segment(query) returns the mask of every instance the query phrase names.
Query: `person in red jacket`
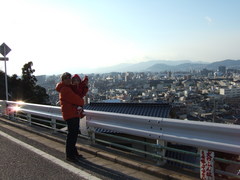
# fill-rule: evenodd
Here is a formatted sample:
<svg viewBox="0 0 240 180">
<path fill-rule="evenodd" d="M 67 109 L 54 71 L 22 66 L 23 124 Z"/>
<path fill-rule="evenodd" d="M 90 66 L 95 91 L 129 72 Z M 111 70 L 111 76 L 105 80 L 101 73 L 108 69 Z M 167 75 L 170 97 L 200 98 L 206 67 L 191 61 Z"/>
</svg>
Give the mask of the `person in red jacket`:
<svg viewBox="0 0 240 180">
<path fill-rule="evenodd" d="M 80 77 L 80 76 L 76 74 L 72 77 L 72 84 L 71 86 L 74 92 L 82 98 L 87 95 L 88 89 L 88 78 L 86 75 L 82 81 Z M 83 118 L 85 116 L 84 111 L 82 106 L 78 106 L 77 108 L 79 112 L 81 118 Z"/>
<path fill-rule="evenodd" d="M 61 108 L 63 119 L 66 120 L 68 128 L 68 132 L 66 142 L 66 160 L 75 162 L 79 160 L 82 156 L 78 154 L 78 152 L 76 146 L 77 139 L 79 130 L 79 120 L 80 114 L 78 113 L 77 106 L 83 106 L 84 104 L 84 100 L 72 90 L 71 83 L 71 74 L 67 72 L 66 72 L 62 74 L 61 78 L 61 82 L 56 85 L 56 89 L 59 93 L 59 97 Z"/>
</svg>

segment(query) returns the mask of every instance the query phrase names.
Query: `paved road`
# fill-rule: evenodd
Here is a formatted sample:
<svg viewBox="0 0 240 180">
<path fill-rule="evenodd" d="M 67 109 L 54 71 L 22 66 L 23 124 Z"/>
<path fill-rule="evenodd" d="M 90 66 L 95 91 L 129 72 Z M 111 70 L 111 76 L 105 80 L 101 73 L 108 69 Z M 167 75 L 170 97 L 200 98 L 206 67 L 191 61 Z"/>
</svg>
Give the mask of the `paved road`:
<svg viewBox="0 0 240 180">
<path fill-rule="evenodd" d="M 128 175 L 128 174 L 137 173 L 138 177 L 145 177 L 147 176 L 135 170 L 130 170 L 127 168 L 123 168 L 120 166 L 110 162 L 85 153 L 83 154 L 86 158 L 77 163 L 70 163 L 65 160 L 65 153 L 60 153 L 65 151 L 64 145 L 56 145 L 57 143 L 52 141 L 30 133 L 18 129 L 20 132 L 16 133 L 10 130 L 17 129 L 13 127 L 9 130 L 5 128 L 7 126 L 0 123 L 0 180 L 25 179 L 59 179 L 57 180 L 66 179 L 91 179 L 118 180 L 130 180 L 143 179 L 141 178 L 135 178 Z M 34 141 L 31 140 L 22 136 L 23 134 L 36 140 Z M 42 144 L 41 143 L 47 143 L 48 147 Z M 110 167 L 105 167 L 110 165 L 114 165 Z M 117 168 L 113 166 L 117 166 L 118 170 L 115 169 Z M 146 178 L 149 179 L 156 179 L 154 178 Z M 17 134 L 21 132 L 22 135 Z M 40 141 L 40 144 L 36 141 Z M 53 149 L 55 148 L 59 150 Z"/>
<path fill-rule="evenodd" d="M 59 179 L 57 180 L 66 179 L 98 179 L 96 178 L 107 180 L 129 180 L 146 179 L 157 180 L 164 179 L 162 175 L 158 176 L 149 174 L 117 163 L 113 160 L 104 159 L 100 157 L 101 155 L 111 159 L 116 158 L 122 158 L 120 157 L 109 154 L 93 146 L 89 146 L 85 141 L 80 143 L 81 150 L 79 149 L 80 153 L 84 156 L 85 159 L 76 164 L 70 163 L 65 160 L 65 146 L 64 144 L 65 140 L 61 140 L 62 136 L 58 134 L 57 138 L 56 135 L 48 132 L 44 129 L 22 125 L 21 123 L 7 121 L 0 118 L 0 180 L 17 179 Z M 168 177 L 169 171 L 159 168 L 148 165 L 147 168 L 155 168 L 153 172 L 160 171 Z M 144 166 L 144 164 L 140 164 L 132 161 L 127 161 L 131 165 L 140 166 Z M 192 178 L 183 178 L 186 179 L 192 180 Z M 98 152 L 98 156 L 95 156 Z"/>
<path fill-rule="evenodd" d="M 8 180 L 12 179 L 16 180 L 21 179 L 29 180 L 36 179 L 34 180 L 41 179 L 59 179 L 57 180 L 64 179 L 70 180 L 73 179 L 86 179 L 86 177 L 90 179 L 95 179 L 95 177 L 76 168 L 39 150 L 20 141 L 0 131 L 0 142 L 1 146 L 0 151 L 0 179 Z M 61 165 L 56 165 L 59 163 Z"/>
</svg>

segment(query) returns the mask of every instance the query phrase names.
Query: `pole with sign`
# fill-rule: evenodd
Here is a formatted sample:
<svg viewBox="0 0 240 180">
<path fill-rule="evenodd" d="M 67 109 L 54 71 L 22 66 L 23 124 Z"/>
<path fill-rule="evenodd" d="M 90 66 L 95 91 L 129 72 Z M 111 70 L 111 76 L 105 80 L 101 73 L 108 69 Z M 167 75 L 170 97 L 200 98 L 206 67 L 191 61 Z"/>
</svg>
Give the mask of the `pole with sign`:
<svg viewBox="0 0 240 180">
<path fill-rule="evenodd" d="M 7 62 L 8 58 L 6 58 L 6 55 L 12 50 L 4 43 L 0 46 L 0 53 L 4 56 L 3 60 L 5 65 L 5 82 L 6 96 L 6 101 L 8 101 L 8 88 L 7 77 L 7 73 L 6 60 Z M 1 61 L 2 59 L 2 58 L 0 59 Z"/>
</svg>

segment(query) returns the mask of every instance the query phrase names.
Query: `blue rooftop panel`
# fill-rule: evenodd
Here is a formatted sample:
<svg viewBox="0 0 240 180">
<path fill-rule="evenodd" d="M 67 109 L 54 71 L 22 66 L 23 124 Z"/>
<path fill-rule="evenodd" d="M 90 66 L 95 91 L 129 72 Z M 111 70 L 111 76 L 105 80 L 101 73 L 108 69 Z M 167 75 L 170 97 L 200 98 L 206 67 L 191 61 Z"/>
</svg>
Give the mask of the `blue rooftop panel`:
<svg viewBox="0 0 240 180">
<path fill-rule="evenodd" d="M 139 115 L 146 116 L 157 117 L 168 118 L 172 107 L 170 104 L 164 103 L 109 103 L 103 102 L 105 103 L 91 103 L 84 106 L 84 109 L 89 110 L 99 111 L 110 112 L 126 114 Z"/>
</svg>

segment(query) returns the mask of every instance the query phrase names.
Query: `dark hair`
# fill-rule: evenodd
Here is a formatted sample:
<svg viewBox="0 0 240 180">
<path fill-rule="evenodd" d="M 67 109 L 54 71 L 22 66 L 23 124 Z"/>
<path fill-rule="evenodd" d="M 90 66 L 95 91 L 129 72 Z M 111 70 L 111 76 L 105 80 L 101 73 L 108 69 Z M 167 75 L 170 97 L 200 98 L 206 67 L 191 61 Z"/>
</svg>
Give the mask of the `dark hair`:
<svg viewBox="0 0 240 180">
<path fill-rule="evenodd" d="M 62 74 L 61 77 L 61 81 L 62 81 L 69 78 L 71 79 L 71 74 L 67 72 L 66 72 Z"/>
</svg>

